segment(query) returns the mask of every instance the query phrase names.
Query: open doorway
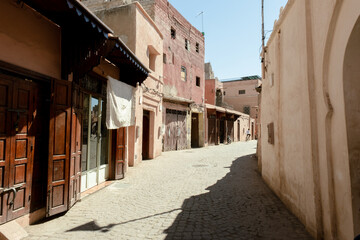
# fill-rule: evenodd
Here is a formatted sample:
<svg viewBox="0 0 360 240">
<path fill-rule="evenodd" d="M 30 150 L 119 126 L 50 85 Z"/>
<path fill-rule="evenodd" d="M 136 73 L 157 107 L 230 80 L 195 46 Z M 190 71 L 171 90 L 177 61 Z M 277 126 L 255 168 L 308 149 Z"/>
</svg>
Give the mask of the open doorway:
<svg viewBox="0 0 360 240">
<path fill-rule="evenodd" d="M 149 153 L 150 146 L 149 148 L 150 142 L 150 112 L 146 110 L 144 110 L 143 113 L 143 129 L 142 148 L 142 156 L 143 160 L 149 159 L 150 158 Z"/>
<path fill-rule="evenodd" d="M 226 119 L 222 118 L 220 120 L 219 135 L 220 143 L 224 143 L 225 139 L 225 120 Z"/>
<path fill-rule="evenodd" d="M 192 148 L 196 148 L 199 147 L 199 114 L 197 113 L 192 113 L 191 132 L 191 146 Z"/>
</svg>

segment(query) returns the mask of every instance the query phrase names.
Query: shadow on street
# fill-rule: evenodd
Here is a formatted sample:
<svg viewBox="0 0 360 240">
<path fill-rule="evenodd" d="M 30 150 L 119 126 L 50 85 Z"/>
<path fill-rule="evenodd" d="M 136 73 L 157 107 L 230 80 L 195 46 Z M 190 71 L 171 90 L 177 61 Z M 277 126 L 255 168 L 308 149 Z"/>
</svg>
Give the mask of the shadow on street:
<svg viewBox="0 0 360 240">
<path fill-rule="evenodd" d="M 265 184 L 257 170 L 257 162 L 254 155 L 247 155 L 239 158 L 233 161 L 228 174 L 214 185 L 207 188 L 208 193 L 190 197 L 183 202 L 182 211 L 176 218 L 174 222 L 165 232 L 167 235 L 166 239 L 244 239 L 312 239 L 303 226 L 285 207 L 282 203 Z"/>
</svg>

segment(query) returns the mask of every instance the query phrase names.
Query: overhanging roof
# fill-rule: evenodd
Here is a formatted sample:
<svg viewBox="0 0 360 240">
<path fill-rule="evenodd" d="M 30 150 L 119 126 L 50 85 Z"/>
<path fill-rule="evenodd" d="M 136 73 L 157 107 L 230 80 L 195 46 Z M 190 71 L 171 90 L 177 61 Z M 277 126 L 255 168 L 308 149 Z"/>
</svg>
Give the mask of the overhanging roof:
<svg viewBox="0 0 360 240">
<path fill-rule="evenodd" d="M 76 0 L 21 0 L 25 3 L 43 15 L 50 20 L 62 27 L 69 27 L 74 26 L 75 22 L 80 20 L 99 32 L 107 39 L 108 33 L 113 33 L 113 31 L 80 2 Z"/>
<path fill-rule="evenodd" d="M 136 56 L 122 41 L 119 37 L 109 36 L 107 43 L 107 52 L 104 57 L 117 66 L 120 70 L 120 80 L 130 85 L 135 86 L 137 82 L 141 83 L 147 78 L 150 71 Z"/>
<path fill-rule="evenodd" d="M 191 100 L 184 98 L 176 96 L 168 95 L 169 94 L 164 94 L 163 97 L 164 101 L 179 103 L 183 103 L 188 104 L 195 103 L 193 102 L 195 101 Z"/>
</svg>

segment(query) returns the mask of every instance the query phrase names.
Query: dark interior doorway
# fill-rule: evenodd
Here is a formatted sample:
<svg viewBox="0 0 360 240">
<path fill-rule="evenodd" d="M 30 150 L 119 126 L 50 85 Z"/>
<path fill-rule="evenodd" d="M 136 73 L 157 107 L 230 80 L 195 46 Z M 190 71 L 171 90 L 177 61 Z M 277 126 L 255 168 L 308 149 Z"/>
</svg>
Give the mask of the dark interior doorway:
<svg viewBox="0 0 360 240">
<path fill-rule="evenodd" d="M 224 138 L 225 134 L 225 120 L 223 119 L 220 120 L 220 124 L 219 133 L 220 143 L 224 143 L 225 137 Z"/>
<path fill-rule="evenodd" d="M 142 156 L 143 160 L 148 159 L 149 159 L 149 150 L 150 138 L 149 140 L 150 132 L 150 112 L 146 110 L 144 110 L 143 113 L 143 131 L 142 150 Z"/>
<path fill-rule="evenodd" d="M 199 147 L 199 114 L 197 113 L 192 113 L 191 132 L 191 146 L 192 148 L 196 148 Z"/>
</svg>

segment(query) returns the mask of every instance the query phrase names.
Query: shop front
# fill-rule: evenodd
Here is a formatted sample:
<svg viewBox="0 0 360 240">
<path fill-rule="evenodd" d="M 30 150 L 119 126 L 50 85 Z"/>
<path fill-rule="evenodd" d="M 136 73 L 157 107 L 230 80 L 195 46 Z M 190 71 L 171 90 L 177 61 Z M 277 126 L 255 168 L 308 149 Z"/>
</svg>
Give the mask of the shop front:
<svg viewBox="0 0 360 240">
<path fill-rule="evenodd" d="M 5 0 L 0 2 L 0 26 L 4 34 L 0 34 L 0 225 L 16 219 L 23 222 L 32 223 L 46 216 L 51 216 L 68 210 L 80 199 L 81 193 L 111 178 L 116 179 L 123 177 L 126 146 L 123 128 L 108 130 L 106 125 L 107 93 L 107 75 L 111 75 L 120 82 L 120 80 L 134 87 L 147 78 L 148 71 L 118 37 L 108 37 L 112 31 L 76 0 L 52 0 L 46 1 L 30 0 L 19 2 Z M 94 71 L 99 65 L 102 70 Z"/>
<path fill-rule="evenodd" d="M 85 78 L 81 79 L 80 84 L 83 88 L 80 89 L 83 91 L 83 116 L 82 133 L 81 180 L 81 192 L 93 187 L 109 179 L 109 163 L 110 153 L 109 148 L 110 144 L 110 133 L 106 126 L 106 94 L 103 93 L 106 91 L 106 78 L 105 80 L 87 75 Z M 93 87 L 91 86 L 101 86 L 99 87 Z"/>
</svg>

